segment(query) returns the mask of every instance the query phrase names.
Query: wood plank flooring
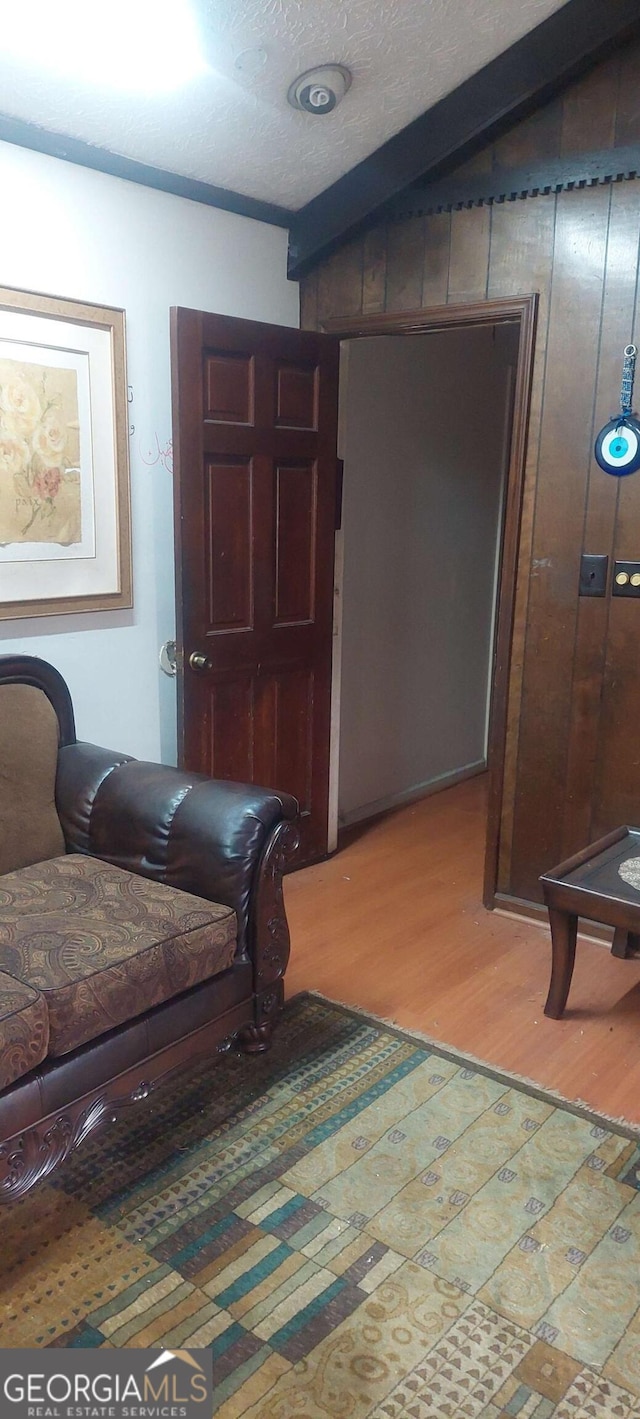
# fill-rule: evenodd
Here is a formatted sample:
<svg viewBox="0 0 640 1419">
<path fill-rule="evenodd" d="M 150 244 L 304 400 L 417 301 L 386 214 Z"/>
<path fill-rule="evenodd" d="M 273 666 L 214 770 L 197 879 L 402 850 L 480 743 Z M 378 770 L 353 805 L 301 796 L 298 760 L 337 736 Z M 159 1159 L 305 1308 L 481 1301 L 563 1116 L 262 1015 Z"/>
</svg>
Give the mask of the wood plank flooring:
<svg viewBox="0 0 640 1419">
<path fill-rule="evenodd" d="M 604 946 L 580 939 L 568 1009 L 562 1022 L 547 1020 L 542 1013 L 548 986 L 550 952 L 547 928 L 484 910 L 481 901 L 486 809 L 486 779 L 484 775 L 349 831 L 336 857 L 287 877 L 284 896 L 292 934 L 292 955 L 286 980 L 287 994 L 313 988 L 334 999 L 360 1007 L 530 1079 L 610 1115 L 640 1123 L 640 961 L 615 961 Z"/>
</svg>

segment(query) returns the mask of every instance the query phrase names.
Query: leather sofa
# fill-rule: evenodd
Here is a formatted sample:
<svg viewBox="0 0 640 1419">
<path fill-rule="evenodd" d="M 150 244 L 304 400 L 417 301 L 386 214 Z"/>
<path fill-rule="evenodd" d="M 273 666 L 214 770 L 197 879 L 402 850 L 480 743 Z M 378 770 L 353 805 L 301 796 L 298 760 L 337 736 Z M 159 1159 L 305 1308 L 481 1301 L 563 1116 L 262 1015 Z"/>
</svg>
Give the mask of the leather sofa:
<svg viewBox="0 0 640 1419">
<path fill-rule="evenodd" d="M 66 683 L 52 665 L 31 656 L 0 656 L 0 1201 L 22 1197 L 98 1127 L 142 1103 L 167 1077 L 194 1060 L 227 1050 L 235 1041 L 249 1053 L 265 1050 L 282 1003 L 289 939 L 282 892 L 282 873 L 297 844 L 297 803 L 288 795 L 145 762 L 76 740 L 73 710 Z"/>
</svg>

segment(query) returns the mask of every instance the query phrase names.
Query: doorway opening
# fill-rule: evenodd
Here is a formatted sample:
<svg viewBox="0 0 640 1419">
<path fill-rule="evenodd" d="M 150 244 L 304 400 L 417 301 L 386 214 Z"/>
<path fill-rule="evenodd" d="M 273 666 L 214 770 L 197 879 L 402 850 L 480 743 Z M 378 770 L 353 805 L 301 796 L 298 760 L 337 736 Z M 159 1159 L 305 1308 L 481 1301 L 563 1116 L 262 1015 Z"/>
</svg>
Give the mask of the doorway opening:
<svg viewBox="0 0 640 1419">
<path fill-rule="evenodd" d="M 329 849 L 335 847 L 339 828 L 365 821 L 486 770 L 490 770 L 484 903 L 493 906 L 502 794 L 508 681 L 535 312 L 534 297 L 404 317 L 365 317 L 357 330 L 329 330 L 342 334 L 340 450 L 345 466 L 342 526 L 337 541 L 329 833 Z"/>
</svg>

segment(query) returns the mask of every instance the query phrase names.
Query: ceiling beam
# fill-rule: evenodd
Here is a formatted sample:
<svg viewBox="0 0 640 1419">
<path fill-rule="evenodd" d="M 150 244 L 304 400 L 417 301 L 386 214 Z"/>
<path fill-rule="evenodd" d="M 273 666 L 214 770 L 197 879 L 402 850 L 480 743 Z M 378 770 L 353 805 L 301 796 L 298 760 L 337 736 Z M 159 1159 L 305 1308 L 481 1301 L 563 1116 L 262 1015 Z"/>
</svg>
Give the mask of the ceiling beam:
<svg viewBox="0 0 640 1419">
<path fill-rule="evenodd" d="M 441 177 L 505 129 L 551 98 L 630 37 L 640 33 L 640 0 L 568 0 L 559 10 L 424 113 L 296 213 L 290 225 L 289 276 L 298 280 L 320 259 L 406 187 L 419 179 Z"/>
<path fill-rule="evenodd" d="M 32 123 L 0 113 L 0 140 L 167 193 L 271 224 L 286 227 L 290 224 L 291 212 L 285 208 L 220 187 L 146 164 L 84 141 L 52 132 Z"/>
<path fill-rule="evenodd" d="M 527 165 L 509 168 L 497 167 L 488 172 L 465 176 L 455 172 L 439 180 L 414 185 L 392 199 L 386 209 L 387 216 L 394 221 L 485 205 L 501 204 L 539 195 L 636 179 L 640 176 L 640 143 L 628 146 L 575 154 L 559 158 L 534 160 Z"/>
</svg>

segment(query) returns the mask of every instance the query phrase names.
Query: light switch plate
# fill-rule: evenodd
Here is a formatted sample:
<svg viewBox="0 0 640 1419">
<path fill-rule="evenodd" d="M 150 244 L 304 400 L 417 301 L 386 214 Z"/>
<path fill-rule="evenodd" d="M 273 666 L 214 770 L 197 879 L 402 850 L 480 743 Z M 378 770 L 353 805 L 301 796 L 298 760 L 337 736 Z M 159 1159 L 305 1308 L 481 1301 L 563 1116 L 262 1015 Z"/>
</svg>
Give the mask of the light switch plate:
<svg viewBox="0 0 640 1419">
<path fill-rule="evenodd" d="M 579 596 L 589 596 L 604 597 L 606 592 L 608 565 L 608 555 L 583 553 L 581 558 L 579 592 Z"/>
</svg>

